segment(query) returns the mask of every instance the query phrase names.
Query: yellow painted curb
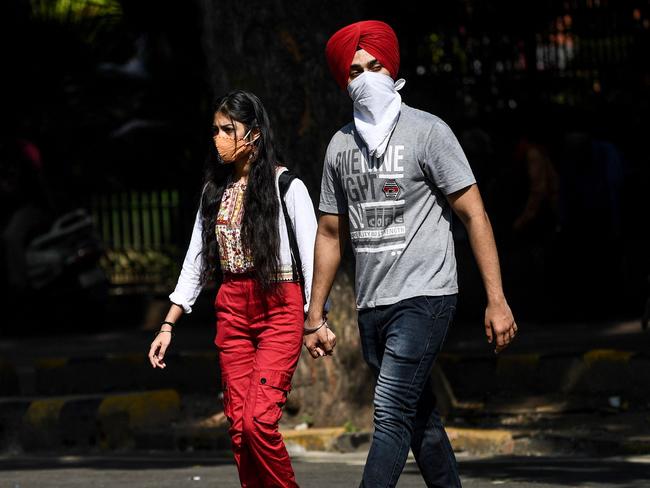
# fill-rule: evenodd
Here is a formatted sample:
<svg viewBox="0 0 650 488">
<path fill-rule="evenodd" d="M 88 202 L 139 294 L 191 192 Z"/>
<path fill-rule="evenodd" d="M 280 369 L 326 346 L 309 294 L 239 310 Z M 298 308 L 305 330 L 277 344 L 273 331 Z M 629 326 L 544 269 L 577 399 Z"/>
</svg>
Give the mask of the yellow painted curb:
<svg viewBox="0 0 650 488">
<path fill-rule="evenodd" d="M 281 431 L 284 441 L 297 444 L 308 450 L 326 451 L 330 449 L 333 442 L 340 436 L 346 432 L 345 427 L 336 427 L 334 428 L 320 428 L 300 430 L 291 429 Z"/>
<path fill-rule="evenodd" d="M 45 429 L 57 425 L 59 416 L 61 409 L 66 402 L 67 399 L 57 398 L 32 401 L 23 417 L 23 422 L 28 426 L 34 429 Z"/>
<path fill-rule="evenodd" d="M 98 409 L 98 416 L 99 420 L 118 414 L 127 414 L 130 428 L 140 429 L 158 425 L 166 422 L 170 422 L 179 416 L 180 408 L 180 395 L 174 390 L 160 390 L 148 392 L 118 395 L 111 395 L 102 401 Z"/>
<path fill-rule="evenodd" d="M 617 350 L 601 349 L 596 349 L 588 352 L 583 355 L 583 359 L 588 366 L 590 366 L 598 362 L 612 362 L 627 363 L 634 354 L 634 352 Z"/>
<path fill-rule="evenodd" d="M 455 451 L 486 452 L 506 454 L 514 453 L 514 440 L 511 432 L 505 430 L 460 428 L 449 427 L 445 429 Z M 342 427 L 335 428 L 323 428 L 300 430 L 289 429 L 281 431 L 285 442 L 298 444 L 308 450 L 330 451 L 335 440 L 347 431 Z"/>
<path fill-rule="evenodd" d="M 62 357 L 57 358 L 56 356 L 52 358 L 45 358 L 41 359 L 36 362 L 36 367 L 39 369 L 48 369 L 59 368 L 64 366 L 68 363 L 68 358 Z"/>
<path fill-rule="evenodd" d="M 504 454 L 509 454 L 514 452 L 514 440 L 511 432 L 503 430 L 491 429 L 481 429 L 461 428 L 447 427 L 445 430 L 455 451 L 490 452 Z"/>
</svg>

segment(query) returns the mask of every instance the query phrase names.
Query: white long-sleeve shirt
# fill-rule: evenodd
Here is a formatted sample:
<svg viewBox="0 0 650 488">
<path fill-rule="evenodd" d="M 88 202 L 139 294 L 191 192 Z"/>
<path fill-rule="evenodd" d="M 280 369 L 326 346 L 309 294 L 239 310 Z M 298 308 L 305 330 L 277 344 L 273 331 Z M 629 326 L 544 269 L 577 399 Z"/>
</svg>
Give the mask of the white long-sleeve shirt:
<svg viewBox="0 0 650 488">
<path fill-rule="evenodd" d="M 313 273 L 314 248 L 317 226 L 316 218 L 312 202 L 306 187 L 302 181 L 296 178 L 291 183 L 284 198 L 296 238 L 301 259 L 306 299 L 305 313 L 309 304 Z M 202 233 L 201 208 L 197 212 L 189 245 L 175 289 L 168 297 L 172 302 L 182 307 L 185 313 L 191 313 L 192 307 L 201 291 L 200 275 L 205 261 L 201 253 L 202 247 Z M 292 265 L 291 254 L 285 219 L 281 207 L 279 192 L 279 176 L 288 169 L 281 166 L 276 173 L 276 189 L 280 206 L 278 214 L 278 227 L 280 239 L 280 263 L 281 267 Z"/>
</svg>

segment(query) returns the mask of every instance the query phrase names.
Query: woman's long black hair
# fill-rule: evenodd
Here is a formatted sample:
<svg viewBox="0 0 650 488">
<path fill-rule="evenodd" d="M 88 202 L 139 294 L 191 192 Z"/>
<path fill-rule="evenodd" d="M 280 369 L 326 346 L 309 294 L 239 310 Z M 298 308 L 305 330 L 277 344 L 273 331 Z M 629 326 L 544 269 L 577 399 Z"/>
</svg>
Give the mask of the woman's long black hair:
<svg viewBox="0 0 650 488">
<path fill-rule="evenodd" d="M 241 90 L 235 90 L 217 99 L 213 106 L 213 115 L 220 112 L 233 120 L 241 122 L 245 127 L 245 132 L 257 128 L 260 132 L 260 136 L 254 144 L 253 152 L 256 156 L 251 165 L 246 190 L 241 234 L 243 247 L 251 253 L 254 265 L 254 274 L 263 291 L 270 290 L 279 271 L 279 251 L 280 239 L 278 229 L 279 204 L 276 189 L 276 166 L 279 158 L 274 145 L 274 139 L 267 113 L 258 97 L 251 93 Z M 204 174 L 204 184 L 201 202 L 203 268 L 201 278 L 203 284 L 218 276 L 220 269 L 219 253 L 215 230 L 216 220 L 224 190 L 233 171 L 233 164 L 224 164 L 212 143 Z"/>
</svg>

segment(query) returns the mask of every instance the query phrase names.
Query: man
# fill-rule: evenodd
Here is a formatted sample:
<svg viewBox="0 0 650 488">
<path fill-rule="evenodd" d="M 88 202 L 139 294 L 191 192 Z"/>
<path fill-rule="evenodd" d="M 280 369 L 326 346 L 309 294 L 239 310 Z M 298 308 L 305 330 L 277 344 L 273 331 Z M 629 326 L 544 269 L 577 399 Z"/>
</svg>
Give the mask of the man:
<svg viewBox="0 0 650 488">
<path fill-rule="evenodd" d="M 487 293 L 485 329 L 489 343 L 495 341 L 497 353 L 513 341 L 517 328 L 503 293 L 497 252 L 492 231 L 472 171 L 451 129 L 436 116 L 404 105 L 397 91 L 405 81 L 396 81 L 399 65 L 399 49 L 396 35 L 386 23 L 366 20 L 338 30 L 327 43 L 326 56 L 334 78 L 342 89 L 347 89 L 353 101 L 355 119 L 332 137 L 325 158 L 320 201 L 321 214 L 315 248 L 315 269 L 309 312 L 306 322 L 305 345 L 314 358 L 332 352 L 331 332 L 325 327 L 309 333 L 323 323 L 323 307 L 339 265 L 345 242 L 349 235 L 356 259 L 356 294 L 359 327 L 364 358 L 376 374 L 374 434 L 361 485 L 368 488 L 395 487 L 411 447 L 427 486 L 460 487 L 455 457 L 435 407 L 429 376 L 455 311 L 457 290 L 455 257 L 451 229 L 452 208 L 466 227 Z"/>
</svg>

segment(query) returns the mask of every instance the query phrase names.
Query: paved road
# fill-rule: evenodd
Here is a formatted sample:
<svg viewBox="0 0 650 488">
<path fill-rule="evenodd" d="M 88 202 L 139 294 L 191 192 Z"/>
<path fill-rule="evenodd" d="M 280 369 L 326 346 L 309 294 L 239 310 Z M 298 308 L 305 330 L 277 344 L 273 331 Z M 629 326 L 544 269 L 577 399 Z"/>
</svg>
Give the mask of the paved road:
<svg viewBox="0 0 650 488">
<path fill-rule="evenodd" d="M 126 486 L 139 488 L 204 487 L 239 488 L 235 467 L 228 456 L 207 456 L 203 454 L 177 455 L 155 454 L 128 454 L 104 456 L 4 456 L 0 457 L 0 488 L 75 488 L 79 487 L 106 488 L 122 488 Z M 479 488 L 504 485 L 513 488 L 587 487 L 592 488 L 614 487 L 619 488 L 638 488 L 650 486 L 650 456 L 634 458 L 477 458 L 471 459 L 460 455 L 459 459 L 464 488 Z M 294 465 L 301 488 L 334 487 L 357 487 L 365 457 L 364 453 L 344 454 L 305 453 L 294 457 Z M 409 462 L 398 484 L 399 488 L 424 488 L 415 464 Z"/>
</svg>

